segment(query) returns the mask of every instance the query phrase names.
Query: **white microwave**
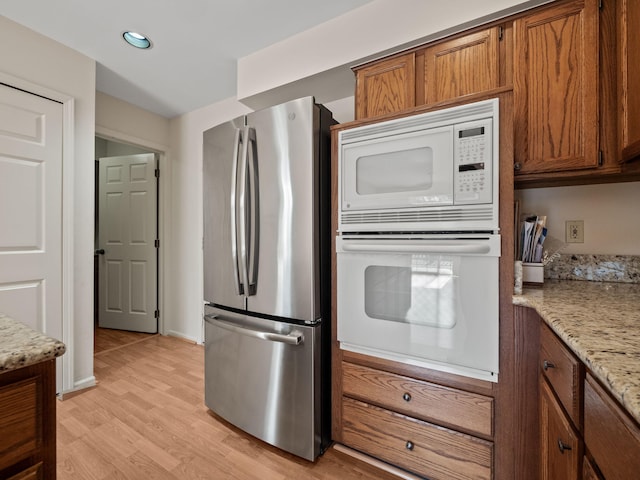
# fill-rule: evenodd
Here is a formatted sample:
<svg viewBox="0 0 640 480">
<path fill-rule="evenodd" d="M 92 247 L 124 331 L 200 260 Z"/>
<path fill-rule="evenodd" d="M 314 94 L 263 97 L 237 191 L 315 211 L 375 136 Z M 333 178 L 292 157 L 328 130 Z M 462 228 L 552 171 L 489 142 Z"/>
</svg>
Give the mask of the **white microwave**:
<svg viewBox="0 0 640 480">
<path fill-rule="evenodd" d="M 498 99 L 483 101 L 343 130 L 338 134 L 339 196 L 339 215 L 338 228 L 341 233 L 374 232 L 498 231 L 498 162 L 499 108 Z"/>
</svg>

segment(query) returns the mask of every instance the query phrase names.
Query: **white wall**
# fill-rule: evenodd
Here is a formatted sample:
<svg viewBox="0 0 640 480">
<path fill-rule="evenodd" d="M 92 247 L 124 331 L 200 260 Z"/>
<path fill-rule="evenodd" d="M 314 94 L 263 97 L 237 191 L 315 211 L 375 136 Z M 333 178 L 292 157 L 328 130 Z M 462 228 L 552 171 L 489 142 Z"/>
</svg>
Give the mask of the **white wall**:
<svg viewBox="0 0 640 480">
<path fill-rule="evenodd" d="M 203 199 L 202 190 L 203 172 L 202 155 L 204 131 L 214 126 L 251 111 L 249 108 L 232 98 L 175 118 L 171 120 L 171 136 L 172 158 L 170 175 L 172 195 L 170 213 L 172 224 L 169 240 L 171 254 L 167 268 L 170 273 L 167 286 L 168 308 L 165 317 L 165 333 L 182 337 L 198 342 L 202 342 L 203 284 Z"/>
<path fill-rule="evenodd" d="M 237 98 L 253 108 L 258 108 L 303 96 L 314 95 L 319 102 L 326 103 L 353 94 L 354 83 L 350 67 L 374 58 L 446 36 L 459 31 L 550 1 L 546 0 L 495 0 L 487 1 L 465 0 L 450 0 L 438 2 L 421 0 L 375 0 L 359 8 L 277 43 L 239 59 L 237 73 Z"/>
<path fill-rule="evenodd" d="M 74 135 L 73 154 L 73 173 L 73 190 L 72 194 L 73 210 L 73 265 L 73 302 L 72 310 L 74 330 L 73 335 L 73 350 L 65 354 L 73 358 L 74 376 L 73 381 L 74 387 L 93 383 L 93 252 L 94 152 L 95 62 L 89 58 L 7 19 L 0 15 L 0 73 L 16 78 L 17 83 L 26 82 L 73 97 L 75 104 L 73 131 Z"/>
<path fill-rule="evenodd" d="M 640 255 L 640 214 L 638 210 L 640 203 L 640 182 L 531 189 L 516 191 L 516 198 L 521 201 L 520 212 L 547 215 L 549 234 L 565 242 L 565 220 L 584 220 L 584 244 L 573 243 L 568 245 L 562 253 Z"/>
</svg>

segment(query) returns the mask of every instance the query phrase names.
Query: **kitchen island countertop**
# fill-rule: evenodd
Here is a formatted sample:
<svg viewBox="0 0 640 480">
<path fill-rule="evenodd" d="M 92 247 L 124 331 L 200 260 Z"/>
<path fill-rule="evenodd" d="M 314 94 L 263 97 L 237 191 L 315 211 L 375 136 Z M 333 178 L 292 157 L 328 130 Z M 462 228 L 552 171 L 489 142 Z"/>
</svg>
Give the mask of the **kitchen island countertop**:
<svg viewBox="0 0 640 480">
<path fill-rule="evenodd" d="M 0 373 L 12 370 L 55 358 L 65 353 L 66 347 L 64 343 L 34 330 L 22 323 L 0 313 Z"/>
<path fill-rule="evenodd" d="M 640 423 L 640 284 L 555 280 L 546 280 L 542 288 L 524 288 L 523 295 L 513 295 L 513 304 L 534 308 L 551 328 L 585 364 L 595 376 L 622 405 L 635 420 Z"/>
</svg>

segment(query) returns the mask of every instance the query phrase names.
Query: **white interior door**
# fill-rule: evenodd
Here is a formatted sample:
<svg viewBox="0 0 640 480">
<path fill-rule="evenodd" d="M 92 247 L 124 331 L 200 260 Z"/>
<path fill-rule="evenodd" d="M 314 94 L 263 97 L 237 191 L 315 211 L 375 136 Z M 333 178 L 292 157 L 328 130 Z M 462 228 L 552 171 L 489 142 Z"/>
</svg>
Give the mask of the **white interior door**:
<svg viewBox="0 0 640 480">
<path fill-rule="evenodd" d="M 99 181 L 98 240 L 97 251 L 101 252 L 98 264 L 99 273 L 98 320 L 99 327 L 154 333 L 158 331 L 156 314 L 157 302 L 157 199 L 156 160 L 154 153 L 99 158 Z"/>
<path fill-rule="evenodd" d="M 54 338 L 62 339 L 62 144 L 63 104 L 0 84 L 0 312 Z M 62 370 L 58 360 L 57 377 L 57 392 L 62 390 Z"/>
</svg>

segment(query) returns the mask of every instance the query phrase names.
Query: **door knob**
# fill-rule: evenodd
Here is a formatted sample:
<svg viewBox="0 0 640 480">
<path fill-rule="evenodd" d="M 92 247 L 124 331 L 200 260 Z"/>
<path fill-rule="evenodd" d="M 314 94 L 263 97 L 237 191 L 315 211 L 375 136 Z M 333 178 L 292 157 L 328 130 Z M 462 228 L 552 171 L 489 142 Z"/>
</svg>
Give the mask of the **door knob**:
<svg viewBox="0 0 640 480">
<path fill-rule="evenodd" d="M 105 254 L 105 250 L 103 249 L 96 249 L 94 252 L 94 254 L 103 255 Z"/>
</svg>

